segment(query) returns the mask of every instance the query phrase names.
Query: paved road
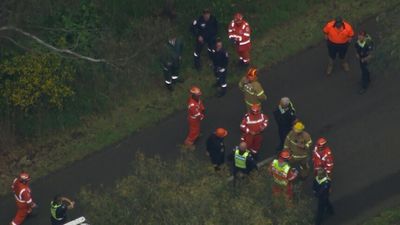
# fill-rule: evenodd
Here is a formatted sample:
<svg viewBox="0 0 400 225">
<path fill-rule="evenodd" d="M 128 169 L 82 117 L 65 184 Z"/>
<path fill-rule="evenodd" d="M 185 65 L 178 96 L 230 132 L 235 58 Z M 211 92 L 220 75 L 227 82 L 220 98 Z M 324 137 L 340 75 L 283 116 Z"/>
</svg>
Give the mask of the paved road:
<svg viewBox="0 0 400 225">
<path fill-rule="evenodd" d="M 343 224 L 359 215 L 370 207 L 391 198 L 400 188 L 400 175 L 396 159 L 400 157 L 400 151 L 394 146 L 400 146 L 400 139 L 397 134 L 399 123 L 395 118 L 400 114 L 400 107 L 397 98 L 400 94 L 400 89 L 396 88 L 400 81 L 400 77 L 393 74 L 380 74 L 374 77 L 374 84 L 368 92 L 361 96 L 357 93 L 358 89 L 359 73 L 358 66 L 355 60 L 351 59 L 352 73 L 346 74 L 338 70 L 330 79 L 324 76 L 326 61 L 326 47 L 322 43 L 262 72 L 261 80 L 269 98 L 264 108 L 268 115 L 272 115 L 272 111 L 281 96 L 288 96 L 292 98 L 300 117 L 304 121 L 307 129 L 315 139 L 322 134 L 329 139 L 336 158 L 335 180 L 332 198 L 338 214 L 330 220 L 330 224 Z M 90 184 L 94 187 L 100 185 L 112 185 L 115 180 L 128 174 L 135 152 L 139 150 L 151 155 L 158 154 L 167 160 L 172 159 L 179 154 L 177 145 L 183 141 L 186 131 L 185 112 L 180 112 L 155 127 L 150 127 L 125 139 L 120 143 L 107 148 L 48 176 L 34 181 L 32 185 L 34 196 L 39 205 L 38 215 L 27 221 L 25 225 L 48 225 L 48 204 L 54 193 L 61 193 L 75 197 L 82 186 Z M 206 135 L 218 126 L 225 126 L 230 132 L 227 141 L 228 146 L 234 146 L 239 138 L 239 125 L 244 109 L 241 94 L 235 87 L 222 99 L 213 99 L 206 102 L 207 114 L 203 130 Z M 271 125 L 265 133 L 263 152 L 264 157 L 272 156 L 277 142 L 277 130 L 271 116 Z M 11 196 L 0 199 L 0 224 L 8 224 L 14 213 L 14 202 Z M 377 24 L 372 20 L 364 25 L 371 30 L 376 30 Z M 79 216 L 80 210 L 78 201 L 78 210 L 72 211 L 71 217 Z M 204 154 L 198 153 L 200 158 L 206 160 Z M 200 143 L 204 142 L 205 137 L 201 137 Z M 355 55 L 352 49 L 350 56 Z M 200 144 L 200 150 L 205 145 Z"/>
</svg>

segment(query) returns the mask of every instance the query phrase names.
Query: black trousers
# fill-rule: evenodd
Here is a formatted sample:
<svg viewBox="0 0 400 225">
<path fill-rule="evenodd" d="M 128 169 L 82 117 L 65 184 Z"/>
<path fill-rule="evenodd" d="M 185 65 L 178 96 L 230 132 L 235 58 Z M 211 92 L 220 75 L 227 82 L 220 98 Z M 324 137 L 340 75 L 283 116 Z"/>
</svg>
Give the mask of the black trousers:
<svg viewBox="0 0 400 225">
<path fill-rule="evenodd" d="M 340 59 L 344 59 L 346 55 L 348 48 L 349 44 L 348 43 L 342 44 L 336 44 L 328 40 L 327 43 L 328 52 L 329 56 L 332 60 L 335 60 L 338 54 Z"/>
<path fill-rule="evenodd" d="M 321 225 L 323 220 L 323 218 L 326 212 L 333 214 L 334 212 L 334 210 L 329 198 L 330 197 L 325 195 L 323 196 L 318 197 L 318 207 L 316 216 L 315 220 L 315 224 L 317 225 Z"/>
<path fill-rule="evenodd" d="M 361 62 L 361 60 L 360 59 L 361 76 L 362 89 L 363 87 L 364 89 L 368 88 L 370 81 L 370 73 L 368 69 L 368 63 L 366 62 Z"/>
<path fill-rule="evenodd" d="M 282 127 L 278 127 L 278 129 L 280 141 L 278 148 L 278 151 L 281 151 L 283 149 L 284 145 L 284 143 L 288 134 L 291 130 L 291 128 Z"/>
<path fill-rule="evenodd" d="M 207 43 L 208 50 L 208 54 L 211 59 L 212 53 L 212 51 L 215 47 L 215 42 L 216 42 L 214 38 L 209 38 L 211 39 L 204 39 L 203 42 L 199 42 L 198 39 L 196 39 L 194 55 L 194 58 L 195 64 L 198 63 L 200 63 L 200 57 L 202 50 Z"/>
<path fill-rule="evenodd" d="M 165 84 L 169 85 L 173 84 L 174 80 L 178 79 L 179 77 L 179 71 L 180 67 L 179 64 L 164 64 L 162 69 L 163 69 L 164 78 L 165 80 Z"/>
<path fill-rule="evenodd" d="M 225 88 L 227 87 L 226 78 L 227 73 L 227 69 L 225 68 L 223 69 L 226 69 L 222 72 L 220 72 L 220 69 L 222 68 L 214 68 L 214 74 L 216 78 L 216 83 L 218 87 Z"/>
</svg>

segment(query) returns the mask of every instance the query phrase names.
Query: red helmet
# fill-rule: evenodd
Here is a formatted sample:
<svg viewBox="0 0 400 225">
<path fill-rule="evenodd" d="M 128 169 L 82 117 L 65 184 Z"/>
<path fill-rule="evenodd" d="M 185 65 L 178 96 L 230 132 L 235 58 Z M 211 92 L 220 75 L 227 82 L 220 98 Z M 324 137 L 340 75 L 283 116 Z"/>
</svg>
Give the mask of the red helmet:
<svg viewBox="0 0 400 225">
<path fill-rule="evenodd" d="M 234 16 L 234 21 L 235 23 L 239 23 L 242 22 L 243 18 L 243 15 L 240 13 L 236 13 Z"/>
<path fill-rule="evenodd" d="M 22 182 L 26 182 L 31 180 L 31 178 L 29 174 L 25 172 L 21 172 L 19 176 L 19 180 Z"/>
<path fill-rule="evenodd" d="M 261 108 L 260 104 L 253 104 L 250 109 L 252 113 L 256 114 L 259 113 L 260 113 L 261 109 Z"/>
<path fill-rule="evenodd" d="M 325 138 L 322 137 L 318 139 L 316 143 L 318 148 L 324 147 L 326 145 L 327 141 Z"/>
<path fill-rule="evenodd" d="M 247 73 L 247 78 L 251 81 L 255 80 L 257 77 L 257 69 L 253 68 L 250 68 Z"/>
<path fill-rule="evenodd" d="M 202 94 L 200 88 L 196 86 L 192 86 L 190 90 L 190 93 L 196 95 L 200 96 Z"/>
<path fill-rule="evenodd" d="M 290 153 L 288 149 L 285 149 L 281 151 L 279 155 L 280 158 L 287 160 L 290 158 Z"/>
<path fill-rule="evenodd" d="M 216 136 L 220 138 L 226 137 L 228 135 L 228 131 L 226 129 L 222 128 L 217 128 L 215 132 Z"/>
</svg>

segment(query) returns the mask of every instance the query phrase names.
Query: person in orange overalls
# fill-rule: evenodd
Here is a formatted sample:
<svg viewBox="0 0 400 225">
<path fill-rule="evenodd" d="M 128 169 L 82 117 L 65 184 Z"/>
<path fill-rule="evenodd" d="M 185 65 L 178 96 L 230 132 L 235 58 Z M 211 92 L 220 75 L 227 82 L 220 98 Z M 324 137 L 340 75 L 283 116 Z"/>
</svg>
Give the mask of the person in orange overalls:
<svg viewBox="0 0 400 225">
<path fill-rule="evenodd" d="M 193 86 L 190 90 L 191 95 L 188 101 L 188 117 L 189 131 L 187 137 L 184 142 L 185 147 L 189 149 L 194 150 L 194 142 L 196 141 L 200 134 L 200 128 L 201 122 L 204 118 L 204 114 L 205 108 L 200 98 L 201 94 L 202 94 L 200 88 Z"/>
<path fill-rule="evenodd" d="M 10 225 L 19 225 L 23 223 L 26 218 L 32 211 L 32 209 L 36 207 L 36 205 L 33 201 L 31 195 L 31 191 L 28 185 L 29 182 L 31 178 L 30 177 L 28 173 L 22 172 L 19 176 L 18 178 L 15 178 L 11 187 L 13 191 L 16 202 L 17 208 L 17 212 L 13 220 L 11 221 Z"/>
<path fill-rule="evenodd" d="M 326 73 L 329 77 L 332 73 L 333 69 L 334 61 L 338 55 L 341 60 L 344 71 L 348 72 L 350 68 L 348 63 L 345 58 L 348 49 L 349 43 L 352 40 L 354 33 L 352 26 L 348 22 L 344 21 L 341 17 L 337 17 L 336 19 L 331 21 L 327 23 L 323 29 L 324 34 L 327 41 L 327 46 L 329 55 L 329 59 Z"/>
<path fill-rule="evenodd" d="M 280 153 L 278 158 L 273 160 L 269 167 L 269 171 L 273 177 L 273 181 L 272 190 L 273 196 L 278 197 L 282 195 L 285 197 L 286 201 L 292 200 L 293 196 L 293 180 L 298 176 L 298 171 L 290 166 L 289 162 L 288 162 L 291 156 L 289 150 L 285 149 L 280 152 Z"/>
<path fill-rule="evenodd" d="M 312 159 L 313 163 L 314 171 L 314 176 L 317 176 L 317 172 L 319 169 L 323 169 L 326 173 L 326 174 L 329 178 L 333 178 L 331 176 L 333 169 L 334 164 L 334 160 L 331 149 L 327 144 L 327 140 L 322 137 L 318 139 L 314 148 Z"/>
<path fill-rule="evenodd" d="M 261 106 L 257 104 L 252 105 L 250 110 L 244 117 L 240 126 L 242 133 L 241 140 L 246 143 L 253 156 L 257 160 L 258 158 L 258 154 L 261 147 L 262 139 L 262 133 L 268 125 L 268 118 L 266 114 L 261 113 Z"/>
<path fill-rule="evenodd" d="M 243 15 L 239 13 L 234 14 L 234 18 L 231 22 L 228 29 L 228 36 L 230 40 L 234 43 L 237 53 L 239 57 L 239 63 L 244 66 L 245 66 L 249 65 L 250 61 L 250 60 L 251 38 L 250 40 L 251 30 L 249 24 L 243 19 Z"/>
</svg>

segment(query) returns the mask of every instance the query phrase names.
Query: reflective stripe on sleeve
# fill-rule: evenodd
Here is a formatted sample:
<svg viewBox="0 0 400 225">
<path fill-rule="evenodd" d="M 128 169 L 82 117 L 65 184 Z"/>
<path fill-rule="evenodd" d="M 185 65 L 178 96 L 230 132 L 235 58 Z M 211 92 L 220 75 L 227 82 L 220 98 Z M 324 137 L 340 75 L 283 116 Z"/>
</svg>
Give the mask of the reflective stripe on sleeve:
<svg viewBox="0 0 400 225">
<path fill-rule="evenodd" d="M 250 39 L 246 41 L 244 41 L 239 43 L 239 45 L 245 45 L 249 43 L 250 43 Z M 240 40 L 241 42 L 241 39 Z"/>
<path fill-rule="evenodd" d="M 264 91 L 262 91 L 258 93 L 257 96 L 260 96 L 264 94 Z"/>
</svg>

